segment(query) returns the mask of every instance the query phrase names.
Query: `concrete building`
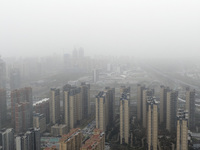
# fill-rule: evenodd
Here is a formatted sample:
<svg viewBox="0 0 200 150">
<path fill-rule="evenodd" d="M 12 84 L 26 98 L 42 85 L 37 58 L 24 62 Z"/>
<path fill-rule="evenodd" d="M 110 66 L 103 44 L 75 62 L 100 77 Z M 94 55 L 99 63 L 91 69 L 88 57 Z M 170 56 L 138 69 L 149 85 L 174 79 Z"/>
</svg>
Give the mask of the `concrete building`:
<svg viewBox="0 0 200 150">
<path fill-rule="evenodd" d="M 15 106 L 15 132 L 17 133 L 24 132 L 29 128 L 32 126 L 30 119 L 31 119 L 30 116 L 30 107 L 29 102 L 19 102 L 21 103 L 16 103 Z"/>
<path fill-rule="evenodd" d="M 166 124 L 166 118 L 167 104 L 167 93 L 170 89 L 169 88 L 164 86 L 160 86 L 160 121 L 159 119 L 160 124 L 163 124 L 165 128 Z"/>
<path fill-rule="evenodd" d="M 180 110 L 178 111 L 177 120 L 177 135 L 176 150 L 188 150 L 188 113 L 183 111 L 184 110 Z"/>
<path fill-rule="evenodd" d="M 45 98 L 33 104 L 33 109 L 35 113 L 43 114 L 45 116 L 46 120 L 46 124 L 49 124 L 50 122 L 50 102 L 49 98 Z"/>
<path fill-rule="evenodd" d="M 39 150 L 41 149 L 40 136 L 40 129 L 36 128 L 32 129 L 34 128 L 30 128 L 26 133 L 17 135 L 15 139 L 16 150 Z"/>
<path fill-rule="evenodd" d="M 137 86 L 137 119 L 138 121 L 142 121 L 143 106 L 143 91 L 145 88 L 146 87 L 139 84 Z"/>
<path fill-rule="evenodd" d="M 1 55 L 0 58 L 0 88 L 1 88 L 5 89 L 6 87 L 6 66 L 5 62 L 1 59 Z"/>
<path fill-rule="evenodd" d="M 59 123 L 60 119 L 60 90 L 55 88 L 51 88 L 50 93 L 50 122 L 53 124 Z"/>
<path fill-rule="evenodd" d="M 6 96 L 6 90 L 2 89 L 0 89 L 0 130 L 2 128 L 6 121 L 7 117 L 7 111 Z"/>
<path fill-rule="evenodd" d="M 90 84 L 85 84 L 87 83 L 83 82 L 80 87 L 81 89 L 82 104 L 82 118 L 84 119 L 89 118 L 87 117 L 91 114 L 90 101 Z"/>
<path fill-rule="evenodd" d="M 20 72 L 19 68 L 12 68 L 10 72 L 10 86 L 11 90 L 19 89 L 21 85 L 21 79 Z"/>
<path fill-rule="evenodd" d="M 112 128 L 114 124 L 112 123 L 114 123 L 115 113 L 115 107 L 114 109 L 115 103 L 115 88 L 106 87 L 104 91 L 106 94 L 106 99 L 107 109 L 106 107 L 107 111 L 106 109 L 107 120 L 108 124 L 107 123 L 107 128 Z"/>
<path fill-rule="evenodd" d="M 72 87 L 72 86 L 68 84 L 63 87 L 64 109 L 64 121 L 65 123 L 69 128 L 70 129 L 74 128 L 77 124 L 79 124 L 82 119 L 82 101 L 81 88 L 77 87 Z"/>
<path fill-rule="evenodd" d="M 63 135 L 59 142 L 59 150 L 80 150 L 80 149 L 82 145 L 82 134 L 81 129 L 75 128 L 77 129 L 71 129 L 69 133 L 67 135 Z"/>
<path fill-rule="evenodd" d="M 188 125 L 190 130 L 195 128 L 195 90 L 190 90 L 188 87 L 186 90 L 186 106 L 185 108 L 187 112 L 188 110 Z"/>
<path fill-rule="evenodd" d="M 107 117 L 106 114 L 106 102 L 105 93 L 103 92 L 99 92 L 97 96 L 96 97 L 96 128 L 97 128 L 103 131 L 106 131 L 107 124 L 106 117 Z"/>
<path fill-rule="evenodd" d="M 2 150 L 14 150 L 14 131 L 11 127 L 10 129 L 2 129 L 0 132 L 0 145 L 2 148 Z"/>
<path fill-rule="evenodd" d="M 44 133 L 46 130 L 46 118 L 44 114 L 35 113 L 33 117 L 33 128 L 40 128 L 40 133 Z"/>
<path fill-rule="evenodd" d="M 152 97 L 148 97 L 147 102 L 147 138 L 148 150 L 157 150 L 158 148 L 158 106 L 156 101 L 155 98 Z"/>
<path fill-rule="evenodd" d="M 142 116 L 142 124 L 145 129 L 147 126 L 147 100 L 151 97 L 153 97 L 154 93 L 154 89 L 150 89 L 146 88 L 144 90 L 143 88 L 142 103 L 143 103 L 142 106 L 142 113 L 143 111 Z"/>
<path fill-rule="evenodd" d="M 175 131 L 176 129 L 176 123 L 177 109 L 178 93 L 178 91 L 173 91 L 171 90 L 167 92 L 167 109 L 166 114 L 167 112 L 166 117 L 166 129 L 170 132 Z"/>
<path fill-rule="evenodd" d="M 31 127 L 33 124 L 33 110 L 32 93 L 32 88 L 28 87 L 26 87 L 24 88 L 12 91 L 11 94 L 11 118 L 12 124 L 14 128 L 19 126 L 19 125 L 15 123 L 20 121 L 16 119 L 19 117 L 20 117 L 20 115 L 19 114 L 15 114 L 16 112 L 19 113 L 21 110 L 21 113 L 24 114 L 24 122 L 23 122 L 25 126 L 21 128 L 23 128 L 26 129 Z M 22 117 L 22 115 L 21 114 L 21 119 Z M 21 132 L 21 130 L 18 131 Z M 21 107 L 23 108 L 18 108 Z"/>
<path fill-rule="evenodd" d="M 104 132 L 103 132 L 99 129 L 94 129 L 94 133 L 93 134 L 85 143 L 80 149 L 81 150 L 105 150 L 105 136 Z"/>
<path fill-rule="evenodd" d="M 98 128 L 103 131 L 105 131 L 113 126 L 114 111 L 115 93 L 115 89 L 113 88 L 106 87 L 104 91 L 99 92 L 97 96 L 96 97 L 96 128 Z"/>
<path fill-rule="evenodd" d="M 96 83 L 99 79 L 99 70 L 98 69 L 94 69 L 93 72 L 93 82 Z"/>
<path fill-rule="evenodd" d="M 51 135 L 54 136 L 61 136 L 65 134 L 67 134 L 68 130 L 68 129 L 67 125 L 63 124 L 55 124 L 55 125 L 51 127 Z"/>
<path fill-rule="evenodd" d="M 129 111 L 130 105 L 130 88 L 125 88 L 124 87 L 123 92 L 120 99 L 120 144 L 125 144 L 123 143 L 129 144 L 130 138 L 130 114 L 129 116 L 130 110 Z"/>
</svg>

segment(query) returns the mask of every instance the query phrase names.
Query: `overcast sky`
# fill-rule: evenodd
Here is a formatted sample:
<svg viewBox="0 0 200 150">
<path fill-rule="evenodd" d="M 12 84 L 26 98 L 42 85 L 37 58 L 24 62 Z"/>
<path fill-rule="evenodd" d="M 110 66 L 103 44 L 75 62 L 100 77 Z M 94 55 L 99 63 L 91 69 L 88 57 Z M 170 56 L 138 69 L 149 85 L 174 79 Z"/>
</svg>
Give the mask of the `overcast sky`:
<svg viewBox="0 0 200 150">
<path fill-rule="evenodd" d="M 87 55 L 101 54 L 108 55 L 129 55 L 147 57 L 151 56 L 162 57 L 179 56 L 200 56 L 200 0 L 129 0 L 131 1 L 123 0 L 11 0 L 0 0 L 0 55 L 5 57 L 10 56 L 26 56 L 51 54 L 55 52 L 60 54 L 65 53 L 70 53 L 76 47 L 83 47 Z"/>
</svg>

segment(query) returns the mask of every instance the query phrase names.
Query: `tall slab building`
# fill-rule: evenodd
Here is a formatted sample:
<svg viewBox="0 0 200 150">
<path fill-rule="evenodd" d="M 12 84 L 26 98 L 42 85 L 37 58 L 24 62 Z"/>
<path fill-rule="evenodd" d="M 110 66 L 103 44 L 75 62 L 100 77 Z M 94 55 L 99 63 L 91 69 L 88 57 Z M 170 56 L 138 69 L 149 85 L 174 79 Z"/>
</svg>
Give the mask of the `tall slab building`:
<svg viewBox="0 0 200 150">
<path fill-rule="evenodd" d="M 128 144 L 131 142 L 129 142 L 130 140 L 130 89 L 129 87 L 127 88 L 123 88 L 123 93 L 121 94 L 120 103 L 120 144 L 126 144 L 124 143 Z"/>
<path fill-rule="evenodd" d="M 176 149 L 179 150 L 188 150 L 188 112 L 184 112 L 183 110 L 179 110 L 178 112 L 177 119 L 177 128 Z"/>
<path fill-rule="evenodd" d="M 7 111 L 6 96 L 6 90 L 2 89 L 0 89 L 0 130 L 2 128 L 7 118 Z"/>
<path fill-rule="evenodd" d="M 186 111 L 188 111 L 188 125 L 190 130 L 195 128 L 195 90 L 191 90 L 188 88 L 186 88 Z"/>
<path fill-rule="evenodd" d="M 30 87 L 26 87 L 24 88 L 15 90 L 11 92 L 11 120 L 13 127 L 17 132 L 21 132 L 26 130 L 31 127 L 32 127 L 33 123 L 33 109 L 32 92 L 32 88 Z"/>
<path fill-rule="evenodd" d="M 55 88 L 51 88 L 50 93 L 50 120 L 52 124 L 54 124 L 59 123 L 60 119 L 60 90 Z"/>
<path fill-rule="evenodd" d="M 142 125 L 145 129 L 147 126 L 147 99 L 148 101 L 149 97 L 153 97 L 154 93 L 154 89 L 145 88 L 143 91 L 142 100 L 142 113 L 143 111 L 142 116 Z"/>
<path fill-rule="evenodd" d="M 167 104 L 167 92 L 171 90 L 169 88 L 164 86 L 160 86 L 160 120 L 159 120 L 161 125 L 162 124 L 163 124 L 165 128 L 166 124 L 166 118 Z"/>
<path fill-rule="evenodd" d="M 143 104 L 143 91 L 145 88 L 146 87 L 139 84 L 137 86 L 137 119 L 138 121 L 142 121 L 142 120 L 143 106 L 142 108 Z"/>
<path fill-rule="evenodd" d="M 167 92 L 167 106 L 166 104 L 167 108 L 166 121 L 166 129 L 170 132 L 175 131 L 176 129 L 176 123 L 177 109 L 178 93 L 178 91 L 175 91 L 171 90 Z"/>
<path fill-rule="evenodd" d="M 148 150 L 157 150 L 158 148 L 158 105 L 155 99 L 155 98 L 152 97 L 148 97 L 147 102 L 147 136 Z"/>
<path fill-rule="evenodd" d="M 102 130 L 102 131 L 106 131 L 107 129 L 112 127 L 113 123 L 114 113 L 115 89 L 113 88 L 106 87 L 104 91 L 99 92 L 97 96 L 96 97 L 96 128 L 98 128 Z"/>
</svg>

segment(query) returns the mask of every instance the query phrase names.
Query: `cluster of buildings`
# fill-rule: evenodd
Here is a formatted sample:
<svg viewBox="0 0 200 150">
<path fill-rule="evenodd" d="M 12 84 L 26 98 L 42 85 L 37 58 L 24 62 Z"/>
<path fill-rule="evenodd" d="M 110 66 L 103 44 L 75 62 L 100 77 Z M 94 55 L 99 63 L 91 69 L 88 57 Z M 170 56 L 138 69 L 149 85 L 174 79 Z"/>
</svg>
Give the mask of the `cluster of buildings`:
<svg viewBox="0 0 200 150">
<path fill-rule="evenodd" d="M 177 136 L 177 140 L 176 147 L 178 149 L 188 149 L 188 129 L 192 130 L 193 128 L 194 130 L 195 122 L 194 116 L 195 114 L 195 91 L 188 88 L 186 90 L 186 103 L 185 107 L 179 108 L 178 105 L 178 91 L 171 90 L 170 88 L 162 86 L 160 88 L 160 103 L 159 105 L 154 96 L 154 90 L 147 88 L 145 88 L 145 86 L 138 85 L 137 88 L 138 95 L 137 100 L 137 118 L 145 129 L 146 129 L 147 133 L 147 138 L 148 150 L 153 149 L 157 150 L 158 146 L 158 125 L 159 125 L 164 129 L 168 130 L 170 134 L 171 133 L 175 132 Z M 159 107 L 161 109 L 158 109 L 158 105 Z"/>
<path fill-rule="evenodd" d="M 103 132 L 99 129 L 94 129 L 93 134 L 90 138 L 85 141 L 83 141 L 83 135 L 81 131 L 81 129 L 77 128 L 72 128 L 68 134 L 63 134 L 59 142 L 59 150 L 104 150 L 105 148 L 105 136 L 104 132 Z M 53 146 L 51 147 L 43 149 L 45 150 L 57 150 L 57 148 Z"/>
</svg>

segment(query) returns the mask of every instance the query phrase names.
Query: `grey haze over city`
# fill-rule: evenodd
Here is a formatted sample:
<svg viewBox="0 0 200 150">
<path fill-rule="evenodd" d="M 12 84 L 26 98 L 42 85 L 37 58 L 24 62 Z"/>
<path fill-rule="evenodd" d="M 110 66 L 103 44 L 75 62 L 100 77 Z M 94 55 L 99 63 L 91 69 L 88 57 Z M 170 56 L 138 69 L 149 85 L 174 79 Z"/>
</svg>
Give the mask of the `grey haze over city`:
<svg viewBox="0 0 200 150">
<path fill-rule="evenodd" d="M 18 1 L 12 0 L 0 2 L 0 54 L 5 57 L 10 56 L 38 56 L 56 53 L 61 54 L 71 52 L 74 47 L 84 47 L 88 55 L 130 55 L 142 57 L 185 57 L 193 57 L 200 56 L 200 27 L 200 1 L 196 0 L 175 0 L 162 1 L 156 0 L 152 1 L 112 0 L 79 0 L 67 1 L 61 0 L 57 1 L 53 0 L 41 0 L 30 1 L 22 0 Z"/>
<path fill-rule="evenodd" d="M 0 150 L 200 150 L 200 14 L 200 0 L 78 0 L 0 0 Z"/>
</svg>

